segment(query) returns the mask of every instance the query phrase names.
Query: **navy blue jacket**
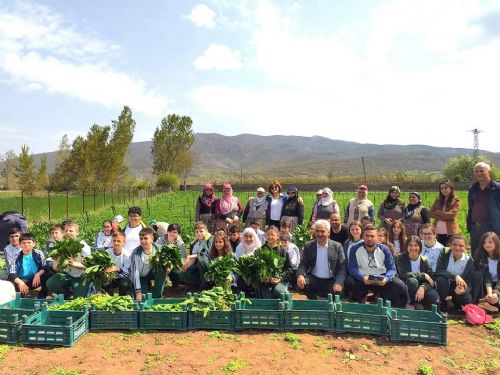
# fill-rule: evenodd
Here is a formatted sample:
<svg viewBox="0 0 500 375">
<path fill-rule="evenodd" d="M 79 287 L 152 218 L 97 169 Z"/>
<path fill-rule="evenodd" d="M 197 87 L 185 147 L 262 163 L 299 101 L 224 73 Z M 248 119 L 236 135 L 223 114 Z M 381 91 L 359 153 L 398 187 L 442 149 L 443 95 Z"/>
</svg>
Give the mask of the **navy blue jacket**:
<svg viewBox="0 0 500 375">
<path fill-rule="evenodd" d="M 489 187 L 489 204 L 490 216 L 491 224 L 495 233 L 500 234 L 500 183 L 492 180 Z M 470 233 L 473 226 L 472 218 L 472 208 L 474 204 L 475 198 L 477 191 L 480 189 L 478 181 L 469 187 L 468 194 L 468 206 L 469 208 L 467 218 L 467 228 Z"/>
<path fill-rule="evenodd" d="M 23 272 L 23 252 L 21 251 L 17 257 L 14 263 L 9 271 L 9 280 L 13 282 L 16 278 L 21 276 Z M 33 257 L 35 262 L 39 268 L 37 272 L 44 268 L 45 264 L 44 255 L 43 257 L 43 252 L 39 250 L 33 249 L 31 253 Z"/>
</svg>

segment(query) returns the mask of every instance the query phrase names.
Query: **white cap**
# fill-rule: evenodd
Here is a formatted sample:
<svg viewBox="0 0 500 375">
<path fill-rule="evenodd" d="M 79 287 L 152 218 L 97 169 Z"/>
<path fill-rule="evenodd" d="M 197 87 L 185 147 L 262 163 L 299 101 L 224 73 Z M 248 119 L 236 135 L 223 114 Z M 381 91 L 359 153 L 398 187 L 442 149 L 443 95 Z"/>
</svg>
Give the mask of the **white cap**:
<svg viewBox="0 0 500 375">
<path fill-rule="evenodd" d="M 262 187 L 258 187 L 256 191 L 258 192 L 262 192 L 265 193 L 265 189 Z"/>
<path fill-rule="evenodd" d="M 321 189 L 317 191 L 316 195 L 322 195 L 323 193 L 323 189 L 322 191 Z"/>
<path fill-rule="evenodd" d="M 115 222 L 119 223 L 123 222 L 124 219 L 122 215 L 118 215 L 114 217 L 113 221 L 117 221 Z"/>
</svg>

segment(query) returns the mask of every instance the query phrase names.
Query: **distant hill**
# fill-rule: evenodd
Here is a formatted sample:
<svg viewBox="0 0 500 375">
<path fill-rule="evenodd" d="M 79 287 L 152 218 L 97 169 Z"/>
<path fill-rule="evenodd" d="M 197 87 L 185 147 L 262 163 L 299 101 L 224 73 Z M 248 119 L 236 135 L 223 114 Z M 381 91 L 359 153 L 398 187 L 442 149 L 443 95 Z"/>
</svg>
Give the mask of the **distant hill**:
<svg viewBox="0 0 500 375">
<path fill-rule="evenodd" d="M 198 179 L 209 178 L 213 180 L 220 176 L 228 176 L 239 177 L 241 172 L 258 177 L 298 177 L 305 178 L 312 175 L 359 175 L 363 173 L 362 156 L 368 175 L 406 171 L 432 173 L 441 171 L 448 158 L 459 155 L 471 154 L 471 150 L 462 148 L 445 148 L 420 145 L 386 145 L 366 144 L 335 140 L 319 136 L 309 137 L 275 135 L 271 136 L 262 136 L 247 134 L 228 136 L 212 133 L 196 133 L 193 151 L 198 155 L 198 162 L 190 174 L 190 178 Z M 146 175 L 151 171 L 152 161 L 150 153 L 151 141 L 132 143 L 129 148 L 128 162 L 130 170 L 137 175 Z M 46 153 L 50 172 L 54 169 L 55 152 Z M 481 153 L 490 157 L 500 165 L 500 153 L 485 152 Z M 41 155 L 35 155 L 37 161 Z"/>
</svg>

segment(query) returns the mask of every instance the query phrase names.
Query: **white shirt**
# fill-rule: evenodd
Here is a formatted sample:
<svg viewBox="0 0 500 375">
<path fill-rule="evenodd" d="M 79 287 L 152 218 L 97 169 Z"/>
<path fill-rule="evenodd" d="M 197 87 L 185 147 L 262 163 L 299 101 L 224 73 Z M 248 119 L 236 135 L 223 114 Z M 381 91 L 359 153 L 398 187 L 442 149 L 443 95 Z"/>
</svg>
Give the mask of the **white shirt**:
<svg viewBox="0 0 500 375">
<path fill-rule="evenodd" d="M 139 232 L 143 229 L 141 225 L 136 226 L 138 227 L 130 228 L 128 224 L 127 225 L 125 229 L 126 241 L 123 248 L 123 253 L 124 251 L 126 255 L 130 257 L 134 249 L 140 245 L 139 234 Z"/>
<path fill-rule="evenodd" d="M 273 197 L 270 205 L 270 219 L 274 221 L 278 221 L 281 219 L 281 215 L 283 204 L 283 202 L 282 197 L 275 199 Z"/>
<path fill-rule="evenodd" d="M 435 243 L 432 247 L 428 247 L 426 246 L 424 241 L 422 241 L 422 255 L 426 257 L 429 261 L 433 272 L 436 272 L 437 263 L 440 255 L 445 247 L 442 244 L 437 241 Z"/>
<path fill-rule="evenodd" d="M 322 279 L 329 279 L 335 277 L 330 271 L 328 261 L 328 246 L 321 246 L 317 242 L 317 252 L 316 263 L 312 273 L 315 276 Z"/>
<path fill-rule="evenodd" d="M 401 250 L 401 247 L 400 240 L 396 239 L 394 240 L 395 252 L 397 254 L 399 254 Z"/>
<path fill-rule="evenodd" d="M 488 266 L 491 277 L 493 282 L 498 282 L 498 260 L 495 260 L 488 258 Z"/>
<path fill-rule="evenodd" d="M 459 260 L 455 261 L 453 254 L 450 254 L 449 262 L 447 267 L 447 271 L 453 274 L 458 275 L 462 275 L 464 271 L 468 261 L 470 257 L 464 253 L 463 253 L 461 258 Z"/>
<path fill-rule="evenodd" d="M 410 260 L 411 262 L 411 272 L 416 273 L 420 272 L 420 256 L 414 261 L 415 260 Z"/>
</svg>

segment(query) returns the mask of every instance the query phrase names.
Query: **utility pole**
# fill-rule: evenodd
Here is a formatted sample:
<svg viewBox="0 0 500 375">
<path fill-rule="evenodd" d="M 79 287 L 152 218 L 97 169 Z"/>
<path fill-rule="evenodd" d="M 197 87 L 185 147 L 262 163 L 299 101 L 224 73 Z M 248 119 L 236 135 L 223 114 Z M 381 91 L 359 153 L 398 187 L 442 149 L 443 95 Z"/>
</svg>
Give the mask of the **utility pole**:
<svg viewBox="0 0 500 375">
<path fill-rule="evenodd" d="M 479 156 L 479 133 L 483 132 L 482 131 L 476 128 L 469 131 L 472 132 L 474 136 L 473 151 L 472 157 L 474 161 L 474 163 L 477 163 Z"/>
</svg>

